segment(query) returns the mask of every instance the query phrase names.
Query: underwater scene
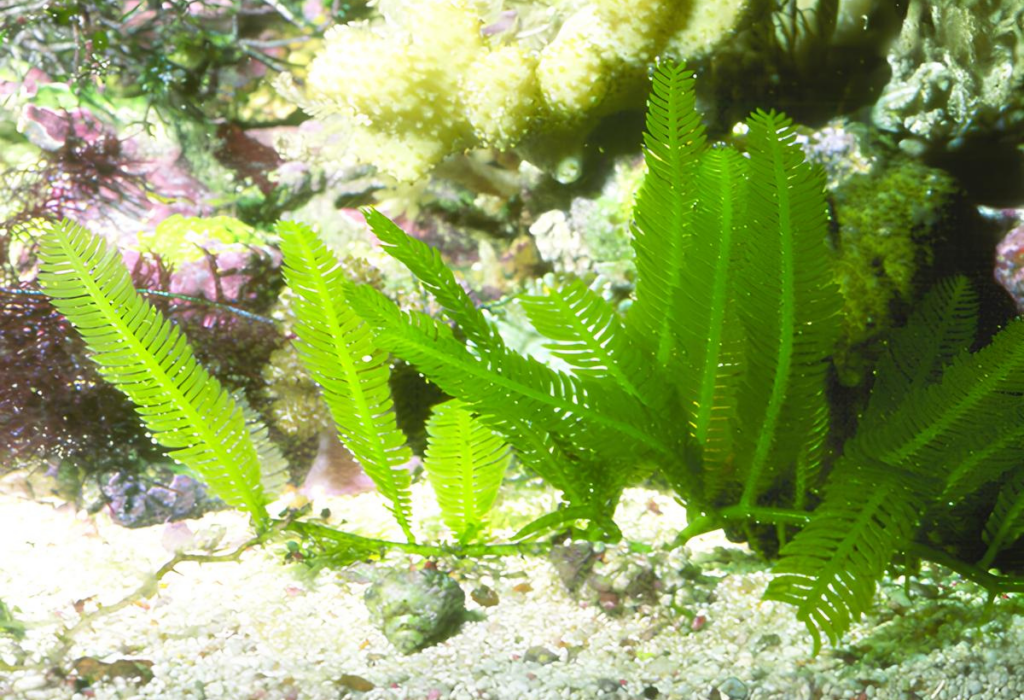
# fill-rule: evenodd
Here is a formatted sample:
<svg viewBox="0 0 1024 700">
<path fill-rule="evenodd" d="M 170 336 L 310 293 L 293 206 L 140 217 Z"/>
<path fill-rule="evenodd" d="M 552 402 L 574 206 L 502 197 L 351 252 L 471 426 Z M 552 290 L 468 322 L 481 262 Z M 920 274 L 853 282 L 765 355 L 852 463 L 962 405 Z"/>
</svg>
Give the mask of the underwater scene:
<svg viewBox="0 0 1024 700">
<path fill-rule="evenodd" d="M 0 698 L 15 700 L 640 700 L 1016 700 L 1024 697 L 1024 319 L 1024 0 L 8 0 L 0 5 Z"/>
</svg>

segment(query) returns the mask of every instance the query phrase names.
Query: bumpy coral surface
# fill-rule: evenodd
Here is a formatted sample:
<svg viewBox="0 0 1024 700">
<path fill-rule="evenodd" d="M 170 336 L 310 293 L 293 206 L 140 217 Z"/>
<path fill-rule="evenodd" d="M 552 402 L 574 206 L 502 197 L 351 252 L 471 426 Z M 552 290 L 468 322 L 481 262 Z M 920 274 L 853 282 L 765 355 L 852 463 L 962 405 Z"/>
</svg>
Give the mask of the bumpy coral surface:
<svg viewBox="0 0 1024 700">
<path fill-rule="evenodd" d="M 481 0 L 394 0 L 380 3 L 381 19 L 338 26 L 327 34 L 324 49 L 310 65 L 305 98 L 283 81 L 283 88 L 319 116 L 342 114 L 351 127 L 349 154 L 402 181 L 417 180 L 449 154 L 472 147 L 513 148 L 538 133 L 585 132 L 588 122 L 640 100 L 645 92 L 647 66 L 671 44 L 673 54 L 690 59 L 728 35 L 749 0 L 688 4 L 677 0 L 519 2 L 510 11 Z M 556 166 L 562 160 L 572 161 L 579 137 L 549 158 Z M 569 166 L 559 171 L 570 181 L 579 171 Z"/>
<path fill-rule="evenodd" d="M 888 59 L 892 69 L 892 78 L 874 108 L 873 117 L 879 127 L 905 136 L 905 148 L 918 150 L 923 146 L 959 146 L 964 138 L 999 130 L 1011 130 L 1019 134 L 1024 127 L 1024 25 L 1021 21 L 1024 4 L 1018 0 L 911 0 L 899 40 L 893 45 Z"/>
</svg>

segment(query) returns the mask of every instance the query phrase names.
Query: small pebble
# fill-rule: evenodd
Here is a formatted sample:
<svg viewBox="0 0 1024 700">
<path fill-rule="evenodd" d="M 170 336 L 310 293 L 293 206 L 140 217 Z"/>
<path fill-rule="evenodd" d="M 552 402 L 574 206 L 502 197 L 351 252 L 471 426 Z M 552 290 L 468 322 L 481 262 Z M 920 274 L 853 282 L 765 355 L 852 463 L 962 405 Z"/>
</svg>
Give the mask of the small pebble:
<svg viewBox="0 0 1024 700">
<path fill-rule="evenodd" d="M 552 663 L 559 660 L 559 656 L 555 653 L 542 646 L 533 646 L 526 650 L 523 656 L 523 661 L 536 663 L 544 665 Z"/>
<path fill-rule="evenodd" d="M 731 700 L 745 700 L 748 696 L 749 692 L 746 685 L 736 677 L 729 677 L 718 686 L 719 691 Z"/>
</svg>

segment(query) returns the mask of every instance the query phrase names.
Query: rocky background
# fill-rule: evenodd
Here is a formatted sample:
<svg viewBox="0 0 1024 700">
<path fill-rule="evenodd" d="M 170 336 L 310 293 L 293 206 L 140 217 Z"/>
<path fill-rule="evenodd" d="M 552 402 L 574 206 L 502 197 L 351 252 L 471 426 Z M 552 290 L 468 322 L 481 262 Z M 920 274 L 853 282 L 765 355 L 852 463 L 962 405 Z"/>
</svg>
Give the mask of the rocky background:
<svg viewBox="0 0 1024 700">
<path fill-rule="evenodd" d="M 726 2 L 647 0 L 626 4 L 612 0 L 250 0 L 166 1 L 30 0 L 0 11 L 0 377 L 0 429 L 0 471 L 25 470 L 39 495 L 57 493 L 93 510 L 107 508 L 126 526 L 146 525 L 214 509 L 201 486 L 164 459 L 138 426 L 126 401 L 99 380 L 80 343 L 39 295 L 35 279 L 34 237 L 50 222 L 69 216 L 118 242 L 140 288 L 187 331 L 205 365 L 260 412 L 289 460 L 293 484 L 308 494 L 354 492 L 371 486 L 327 428 L 315 390 L 291 350 L 272 224 L 281 217 L 300 219 L 319 228 L 355 277 L 375 283 L 408 307 L 426 304 L 412 281 L 378 250 L 355 207 L 373 203 L 414 234 L 438 246 L 518 346 L 543 353 L 511 298 L 548 273 L 589 275 L 609 298 L 627 306 L 633 277 L 629 223 L 632 195 L 644 175 L 640 150 L 647 75 L 655 60 L 681 60 L 698 73 L 699 98 L 712 138 L 743 144 L 737 122 L 754 107 L 783 109 L 801 123 L 807 154 L 827 170 L 837 277 L 846 299 L 844 336 L 835 353 L 834 413 L 841 432 L 861 405 L 883 331 L 901 322 L 929 282 L 954 271 L 971 275 L 983 292 L 983 327 L 993 329 L 1024 307 L 1024 3 L 1019 0 L 730 0 Z M 419 450 L 425 415 L 440 393 L 401 366 L 394 374 L 400 423 Z"/>
</svg>

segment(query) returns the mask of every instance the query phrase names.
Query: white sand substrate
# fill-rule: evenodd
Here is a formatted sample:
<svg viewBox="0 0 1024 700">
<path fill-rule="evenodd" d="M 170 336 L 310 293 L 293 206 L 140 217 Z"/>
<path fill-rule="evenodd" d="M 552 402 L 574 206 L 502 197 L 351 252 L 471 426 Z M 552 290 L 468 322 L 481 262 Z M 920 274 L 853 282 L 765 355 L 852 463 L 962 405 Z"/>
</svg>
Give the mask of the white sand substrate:
<svg viewBox="0 0 1024 700">
<path fill-rule="evenodd" d="M 0 635 L 0 662 L 24 670 L 0 671 L 0 697 L 15 700 L 166 698 L 188 700 L 468 699 L 657 698 L 702 699 L 1016 699 L 1024 697 L 1024 617 L 1012 615 L 1010 600 L 984 611 L 981 591 L 950 576 L 907 600 L 899 586 L 887 582 L 873 612 L 834 648 L 812 658 L 808 634 L 789 606 L 759 600 L 769 579 L 765 565 L 715 532 L 679 550 L 654 556 L 655 570 L 673 593 L 662 593 L 661 600 L 614 617 L 569 595 L 546 558 L 511 557 L 458 567 L 455 572 L 478 619 L 465 622 L 456 637 L 412 655 L 401 656 L 370 623 L 361 598 L 374 568 L 410 566 L 419 560 L 403 554 L 344 572 L 323 570 L 311 577 L 301 565 L 286 563 L 283 543 L 247 551 L 237 563 L 183 563 L 159 582 L 155 593 L 77 632 L 67 653 L 60 655 L 57 634 L 97 606 L 113 604 L 135 589 L 170 558 L 171 534 L 165 525 L 131 531 L 112 524 L 104 512 L 90 517 L 66 504 L 42 503 L 11 494 L 0 495 L 0 597 L 27 628 L 23 640 Z M 683 511 L 669 496 L 642 489 L 627 490 L 617 517 L 627 539 L 662 546 L 683 526 Z M 147 683 L 118 677 L 76 691 L 72 662 L 83 656 L 106 662 L 133 658 L 152 662 L 153 677 Z M 373 493 L 330 501 L 332 513 L 364 531 L 394 535 L 379 498 Z M 226 510 L 186 524 L 201 541 L 223 532 L 219 552 L 251 537 L 245 517 Z M 550 507 L 549 497 L 507 495 L 501 508 L 511 512 Z M 416 487 L 415 512 L 426 513 L 426 540 L 437 533 L 436 510 L 425 490 Z M 701 561 L 712 583 L 691 584 L 678 574 L 690 560 Z M 499 595 L 499 605 L 482 609 L 467 594 L 482 583 Z M 542 647 L 557 658 L 543 663 L 524 659 L 530 647 Z M 610 550 L 605 557 L 645 558 L 622 547 Z M 694 620 L 675 611 L 682 608 L 699 617 Z"/>
</svg>

